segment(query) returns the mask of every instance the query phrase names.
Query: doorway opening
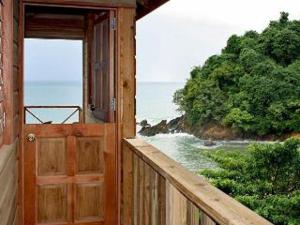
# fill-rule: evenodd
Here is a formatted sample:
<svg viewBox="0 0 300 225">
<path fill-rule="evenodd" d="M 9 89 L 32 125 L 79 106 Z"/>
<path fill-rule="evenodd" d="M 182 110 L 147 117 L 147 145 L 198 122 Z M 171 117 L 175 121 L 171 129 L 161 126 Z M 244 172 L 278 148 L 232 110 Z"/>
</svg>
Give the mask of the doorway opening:
<svg viewBox="0 0 300 225">
<path fill-rule="evenodd" d="M 24 119 L 22 140 L 24 160 L 22 167 L 24 178 L 23 188 L 24 196 L 24 217 L 25 225 L 41 224 L 54 225 L 60 224 L 115 225 L 117 216 L 117 156 L 115 112 L 114 100 L 115 94 L 115 24 L 114 19 L 115 11 L 102 9 L 88 9 L 36 6 L 25 6 L 24 52 L 25 60 L 25 73 L 23 77 L 25 89 Z"/>
<path fill-rule="evenodd" d="M 24 48 L 25 65 L 24 82 L 24 100 L 26 116 L 25 120 L 26 124 L 44 123 L 59 124 L 79 123 L 82 122 L 83 90 L 83 42 L 80 40 L 44 39 L 30 38 L 32 39 L 25 39 Z"/>
<path fill-rule="evenodd" d="M 115 30 L 114 11 L 108 10 L 99 10 L 55 7 L 33 6 L 25 6 L 24 65 L 25 69 L 24 78 L 24 104 L 24 124 L 62 124 L 85 123 L 106 123 L 115 121 L 115 57 Z"/>
</svg>

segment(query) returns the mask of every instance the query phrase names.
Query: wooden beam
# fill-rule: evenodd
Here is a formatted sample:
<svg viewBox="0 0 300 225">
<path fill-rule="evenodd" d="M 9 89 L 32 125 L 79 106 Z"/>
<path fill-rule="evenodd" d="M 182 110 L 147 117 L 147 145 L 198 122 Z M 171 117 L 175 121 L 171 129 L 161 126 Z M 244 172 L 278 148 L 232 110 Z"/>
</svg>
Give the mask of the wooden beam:
<svg viewBox="0 0 300 225">
<path fill-rule="evenodd" d="M 94 7 L 101 7 L 106 8 L 110 7 L 113 8 L 117 7 L 122 8 L 120 7 L 129 8 L 136 7 L 136 0 L 109 0 L 111 1 L 103 0 L 55 0 L 23 0 L 23 3 L 27 3 L 41 5 L 45 5 L 68 6 L 87 7 L 89 8 Z"/>
<path fill-rule="evenodd" d="M 130 159 L 122 159 L 122 145 L 121 147 L 122 138 L 127 137 L 135 137 L 136 133 L 135 108 L 135 65 L 135 22 L 136 12 L 135 8 L 120 8 L 117 12 L 117 47 L 116 78 L 117 88 L 116 92 L 117 104 L 117 117 L 118 131 L 117 129 L 118 140 L 117 144 L 118 150 L 118 172 L 119 170 L 118 179 L 119 190 L 118 197 L 120 211 L 118 214 L 119 225 L 122 221 L 122 225 L 132 225 L 132 221 L 130 208 L 124 207 L 124 200 L 127 205 L 133 205 L 132 199 L 129 196 L 121 195 L 122 191 L 127 191 L 128 183 L 122 184 L 127 177 L 130 168 L 128 164 L 124 166 L 128 168 L 124 171 L 122 171 L 122 163 Z M 123 199 L 120 197 L 126 197 Z"/>
<path fill-rule="evenodd" d="M 25 38 L 53 38 L 76 39 L 84 39 L 85 35 L 85 20 L 84 16 L 79 15 L 73 16 L 56 15 L 40 14 L 32 15 L 28 14 L 30 15 L 26 15 L 25 32 Z"/>
<path fill-rule="evenodd" d="M 170 0 L 137 0 L 137 19 L 139 19 L 145 16 L 156 9 L 164 4 Z"/>
</svg>

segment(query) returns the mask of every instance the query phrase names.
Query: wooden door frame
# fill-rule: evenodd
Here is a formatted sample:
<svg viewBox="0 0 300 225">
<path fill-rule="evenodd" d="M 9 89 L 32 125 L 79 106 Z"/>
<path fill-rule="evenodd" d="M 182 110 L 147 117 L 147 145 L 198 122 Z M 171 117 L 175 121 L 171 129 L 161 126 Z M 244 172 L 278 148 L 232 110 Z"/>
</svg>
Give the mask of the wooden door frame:
<svg viewBox="0 0 300 225">
<path fill-rule="evenodd" d="M 127 6 L 114 7 L 92 6 L 87 3 L 79 6 L 76 4 L 61 5 L 64 7 L 76 7 L 96 9 L 108 9 L 116 11 L 117 25 L 115 46 L 116 44 L 115 67 L 115 93 L 117 101 L 116 110 L 116 132 L 117 178 L 117 208 L 118 224 L 121 224 L 121 214 L 130 222 L 130 212 L 121 210 L 122 176 L 121 166 L 122 160 L 122 138 L 131 138 L 135 137 L 136 133 L 135 108 L 136 83 L 135 76 L 136 73 L 135 68 L 136 63 L 135 60 L 135 35 L 136 9 L 134 6 L 126 7 Z M 19 25 L 18 50 L 19 74 L 18 84 L 20 89 L 19 100 L 19 110 L 20 114 L 19 127 L 20 131 L 19 152 L 19 182 L 18 187 L 19 216 L 21 225 L 24 223 L 24 176 L 23 172 L 24 160 L 24 109 L 24 52 L 24 16 L 25 6 L 30 4 L 20 0 L 19 7 Z M 31 5 L 56 6 L 61 6 L 56 4 L 33 4 Z"/>
</svg>

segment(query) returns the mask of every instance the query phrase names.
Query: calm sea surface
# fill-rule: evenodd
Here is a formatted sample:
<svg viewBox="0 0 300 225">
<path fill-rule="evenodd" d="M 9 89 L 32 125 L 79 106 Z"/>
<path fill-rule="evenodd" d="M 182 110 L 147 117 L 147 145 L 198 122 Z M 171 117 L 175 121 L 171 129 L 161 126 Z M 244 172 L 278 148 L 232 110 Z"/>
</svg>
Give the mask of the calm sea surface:
<svg viewBox="0 0 300 225">
<path fill-rule="evenodd" d="M 183 87 L 184 83 L 137 83 L 137 122 L 146 119 L 153 125 L 164 119 L 169 120 L 181 115 L 172 102 L 172 96 L 176 90 Z M 161 150 L 171 157 L 179 162 L 191 170 L 196 171 L 205 168 L 216 166 L 213 162 L 205 157 L 202 152 L 208 149 L 203 146 L 203 141 L 190 135 L 189 134 L 162 134 L 151 137 L 141 137 Z M 82 83 L 77 83 L 32 82 L 26 83 L 25 90 L 25 105 L 82 105 Z M 62 122 L 72 111 L 65 112 L 58 110 L 32 110 L 44 121 Z M 216 146 L 223 147 L 232 147 L 243 146 L 245 142 L 218 142 Z M 32 122 L 36 122 L 32 116 L 28 116 L 27 121 Z M 73 122 L 78 119 L 76 114 L 69 122 Z"/>
</svg>

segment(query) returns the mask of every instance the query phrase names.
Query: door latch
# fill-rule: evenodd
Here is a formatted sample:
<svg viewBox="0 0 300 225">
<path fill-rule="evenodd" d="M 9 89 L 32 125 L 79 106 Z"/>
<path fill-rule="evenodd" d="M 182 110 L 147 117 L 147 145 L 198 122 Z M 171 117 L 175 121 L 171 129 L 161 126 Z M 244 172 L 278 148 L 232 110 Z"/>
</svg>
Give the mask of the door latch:
<svg viewBox="0 0 300 225">
<path fill-rule="evenodd" d="M 34 142 L 36 138 L 35 135 L 36 134 L 33 134 L 31 133 L 27 135 L 27 141 L 30 142 Z"/>
</svg>

